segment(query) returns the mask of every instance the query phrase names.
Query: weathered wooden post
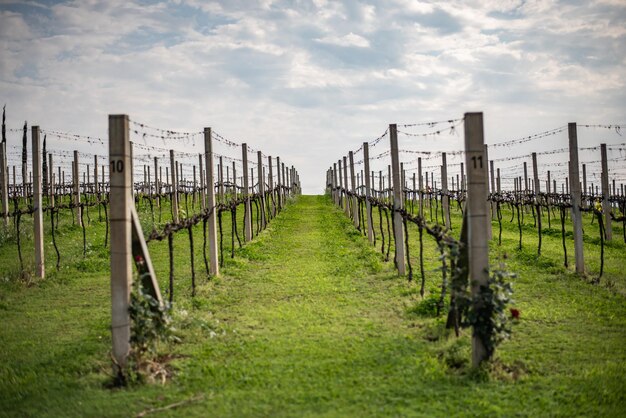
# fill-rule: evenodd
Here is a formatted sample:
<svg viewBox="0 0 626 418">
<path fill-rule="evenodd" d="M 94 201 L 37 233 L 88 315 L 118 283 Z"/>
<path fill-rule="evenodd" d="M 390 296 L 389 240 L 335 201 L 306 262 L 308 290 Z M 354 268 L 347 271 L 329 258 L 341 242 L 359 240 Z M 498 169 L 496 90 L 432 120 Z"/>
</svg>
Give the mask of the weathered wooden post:
<svg viewBox="0 0 626 418">
<path fill-rule="evenodd" d="M 111 238 L 110 253 L 112 322 L 111 324 L 113 356 L 117 375 L 125 368 L 130 348 L 130 324 L 129 307 L 132 278 L 131 241 L 131 215 L 132 195 L 131 186 L 129 128 L 127 115 L 109 115 L 110 206 L 110 234 Z"/>
<path fill-rule="evenodd" d="M 248 154 L 247 144 L 243 142 L 242 147 L 243 175 L 243 196 L 245 201 L 244 226 L 244 238 L 246 243 L 252 239 L 251 211 L 251 206 L 249 186 Z"/>
<path fill-rule="evenodd" d="M 209 274 L 212 276 L 219 276 L 219 264 L 216 227 L 216 213 L 217 209 L 215 199 L 215 191 L 213 186 L 214 182 L 214 172 L 212 144 L 212 129 L 204 127 L 204 134 L 205 157 L 207 193 L 206 191 L 207 201 L 206 207 L 209 211 L 207 221 L 209 245 L 209 261 L 210 259 Z"/>
<path fill-rule="evenodd" d="M 586 164 L 582 164 L 583 180 L 583 187 L 581 191 L 582 195 L 581 198 L 582 200 L 581 205 L 584 209 L 586 206 L 586 200 L 583 195 L 587 193 Z"/>
<path fill-rule="evenodd" d="M 486 180 L 487 184 L 486 185 L 487 188 L 484 197 L 487 202 L 489 195 L 489 182 L 488 175 L 489 163 L 488 145 L 484 144 L 484 163 L 486 175 L 487 175 Z M 492 239 L 492 227 L 491 222 L 492 221 L 488 220 L 487 225 L 487 239 L 490 240 Z M 491 210 L 495 209 L 493 203 L 491 203 Z"/>
<path fill-rule="evenodd" d="M 160 207 L 160 184 L 159 180 L 160 168 L 158 164 L 158 157 L 154 157 L 154 190 L 156 203 L 157 207 Z"/>
<path fill-rule="evenodd" d="M 391 163 L 393 178 L 393 194 L 394 238 L 396 253 L 396 265 L 400 275 L 404 275 L 406 271 L 405 260 L 405 253 L 403 219 L 401 212 L 402 206 L 402 189 L 399 156 L 397 137 L 397 124 L 389 124 L 390 141 Z"/>
<path fill-rule="evenodd" d="M 356 228 L 360 228 L 360 218 L 359 213 L 357 192 L 355 176 L 354 164 L 353 151 L 349 151 L 350 174 L 352 198 L 351 197 L 352 205 L 352 211 L 353 223 Z"/>
<path fill-rule="evenodd" d="M 175 160 L 174 150 L 170 150 L 170 174 L 171 202 L 173 217 L 173 222 L 178 224 L 179 220 L 178 200 L 177 175 L 177 164 Z"/>
<path fill-rule="evenodd" d="M 571 184 L 570 190 L 571 190 L 572 215 L 575 259 L 576 263 L 576 272 L 580 275 L 584 274 L 583 236 L 582 227 L 582 216 L 580 208 L 581 196 L 579 177 L 579 162 L 578 155 L 577 132 L 576 122 L 568 123 L 569 149 L 570 162 L 569 167 L 569 177 Z"/>
<path fill-rule="evenodd" d="M 276 165 L 277 187 L 277 194 L 276 192 L 277 197 L 278 209 L 281 210 L 282 208 L 282 203 L 281 192 L 282 188 L 281 175 L 281 166 L 280 157 L 276 157 Z"/>
<path fill-rule="evenodd" d="M 368 142 L 364 142 L 363 147 L 365 179 L 365 188 L 366 210 L 366 214 L 367 234 L 370 244 L 374 244 L 374 237 L 372 221 L 372 208 L 370 200 L 371 194 L 371 185 L 370 176 L 367 174 L 370 172 L 369 151 L 369 146 Z"/>
<path fill-rule="evenodd" d="M 467 172 L 467 181 L 468 193 L 466 205 L 468 225 L 468 237 L 469 273 L 472 295 L 479 305 L 475 308 L 481 309 L 482 305 L 478 297 L 489 284 L 488 228 L 488 205 L 485 197 L 488 191 L 487 162 L 485 156 L 483 121 L 483 113 L 465 113 L 465 149 Z M 474 329 L 472 339 L 472 365 L 477 368 L 483 361 L 488 359 L 488 353 L 483 341 Z"/>
<path fill-rule="evenodd" d="M 343 177 L 342 172 L 343 174 L 342 167 L 342 160 L 340 159 L 338 160 L 338 164 L 339 174 L 338 172 L 340 189 L 339 192 L 339 204 L 340 208 L 344 208 L 344 201 L 343 197 L 344 191 Z"/>
<path fill-rule="evenodd" d="M 41 183 L 42 171 L 40 155 L 40 131 L 38 126 L 32 126 L 31 130 L 32 144 L 32 159 L 33 181 L 33 205 L 34 241 L 35 263 L 35 275 L 43 279 L 45 276 L 45 264 L 44 257 L 43 234 L 42 199 L 42 187 Z"/>
<path fill-rule="evenodd" d="M 204 170 L 203 163 L 202 154 L 198 154 L 198 164 L 200 175 L 200 192 L 201 210 L 205 210 L 207 206 L 206 205 L 207 193 L 205 185 L 206 185 L 206 170 Z"/>
<path fill-rule="evenodd" d="M 606 241 L 612 241 L 612 235 L 611 210 L 611 204 L 609 200 L 609 179 L 608 170 L 607 151 L 606 144 L 601 144 L 601 163 L 602 169 L 601 176 L 602 198 L 602 209 L 605 220 L 604 223 L 605 235 Z"/>
</svg>

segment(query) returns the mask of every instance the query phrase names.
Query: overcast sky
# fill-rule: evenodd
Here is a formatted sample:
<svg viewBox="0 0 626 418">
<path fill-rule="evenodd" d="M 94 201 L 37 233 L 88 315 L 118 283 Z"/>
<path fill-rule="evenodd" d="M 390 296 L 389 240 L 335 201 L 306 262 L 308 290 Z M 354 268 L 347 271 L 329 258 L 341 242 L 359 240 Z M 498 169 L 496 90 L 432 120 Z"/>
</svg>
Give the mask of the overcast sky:
<svg viewBox="0 0 626 418">
<path fill-rule="evenodd" d="M 401 124 L 456 119 L 468 111 L 484 111 L 487 143 L 492 144 L 563 126 L 570 122 L 594 124 L 626 124 L 626 0 L 569 1 L 461 0 L 426 2 L 403 0 L 359 1 L 214 1 L 184 0 L 160 2 L 121 0 L 93 1 L 0 1 L 0 105 L 6 103 L 9 128 L 19 128 L 25 119 L 46 129 L 107 138 L 107 114 L 128 113 L 133 120 L 168 129 L 198 132 L 208 125 L 230 140 L 244 142 L 268 155 L 279 156 L 299 169 L 305 193 L 322 193 L 326 168 L 347 152 L 381 135 L 390 123 Z M 411 137 L 401 135 L 401 148 L 433 151 L 462 149 L 462 125 L 452 135 L 447 128 L 441 136 Z M 563 132 L 509 148 L 495 148 L 489 155 L 494 159 L 567 146 L 567 135 Z M 581 147 L 604 142 L 615 145 L 626 141 L 615 129 L 583 128 L 580 134 Z M 615 147 L 610 152 L 617 181 L 626 181 L 624 153 Z M 201 153 L 199 145 L 172 143 L 173 148 Z M 105 153 L 107 148 L 96 149 L 81 143 L 62 146 Z M 371 153 L 377 155 L 388 148 L 387 137 Z M 415 126 L 404 131 L 423 133 L 433 128 Z M 9 142 L 18 145 L 19 133 L 10 133 Z M 408 166 L 416 155 L 402 155 Z M 599 153 L 580 157 L 599 161 Z M 549 155 L 542 162 L 557 161 Z"/>
</svg>

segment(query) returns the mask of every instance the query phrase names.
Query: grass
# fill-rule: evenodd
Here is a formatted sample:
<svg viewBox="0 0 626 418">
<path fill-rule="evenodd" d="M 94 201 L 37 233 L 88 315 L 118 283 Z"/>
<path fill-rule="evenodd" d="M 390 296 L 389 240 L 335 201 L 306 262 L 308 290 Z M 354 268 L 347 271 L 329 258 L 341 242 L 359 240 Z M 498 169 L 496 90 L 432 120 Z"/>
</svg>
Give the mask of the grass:
<svg viewBox="0 0 626 418">
<path fill-rule="evenodd" d="M 492 241 L 492 262 L 506 251 L 509 269 L 517 272 L 515 300 L 522 316 L 511 339 L 500 346 L 490 371 L 472 371 L 468 366 L 470 340 L 467 332 L 458 339 L 443 331 L 443 318 L 435 318 L 428 305 L 438 294 L 437 254 L 431 239 L 424 236 L 427 274 L 425 302 L 418 295 L 417 232 L 411 228 L 409 234 L 415 277 L 413 284 L 399 277 L 343 214 L 323 196 L 300 196 L 253 241 L 237 251 L 235 259 L 226 258 L 222 277 L 208 279 L 203 272 L 201 227 L 194 228 L 197 297 L 190 298 L 189 241 L 185 231 L 175 236 L 175 319 L 184 343 L 171 347 L 176 375 L 165 386 L 147 385 L 118 390 L 105 388 L 110 379 L 109 287 L 107 249 L 102 248 L 104 225 L 95 219 L 87 228 L 89 247 L 87 257 L 82 257 L 82 233 L 65 213 L 60 225 L 59 246 L 64 252 L 61 272 L 48 267 L 48 280 L 17 280 L 16 251 L 11 237 L 5 237 L 0 250 L 0 316 L 0 416 L 131 416 L 148 409 L 193 399 L 177 408 L 161 411 L 157 416 L 546 416 L 623 416 L 626 411 L 626 305 L 625 301 L 626 277 L 621 267 L 625 247 L 616 229 L 615 240 L 606 249 L 605 275 L 599 286 L 564 269 L 557 221 L 545 234 L 541 257 L 536 255 L 536 233 L 532 226 L 532 215 L 526 215 L 522 250 L 517 250 L 518 234 L 516 221 L 510 224 L 505 211 L 502 248 Z M 162 288 L 166 289 L 168 270 L 167 243 L 148 244 Z M 599 254 L 595 226 L 585 229 L 585 247 L 591 277 L 600 269 L 594 255 Z M 230 243 L 230 219 L 224 217 L 225 243 Z M 151 228 L 151 217 L 143 207 L 142 222 L 147 230 Z M 454 211 L 452 219 L 455 234 L 460 230 L 460 214 Z M 568 248 L 572 264 L 574 248 Z"/>
</svg>

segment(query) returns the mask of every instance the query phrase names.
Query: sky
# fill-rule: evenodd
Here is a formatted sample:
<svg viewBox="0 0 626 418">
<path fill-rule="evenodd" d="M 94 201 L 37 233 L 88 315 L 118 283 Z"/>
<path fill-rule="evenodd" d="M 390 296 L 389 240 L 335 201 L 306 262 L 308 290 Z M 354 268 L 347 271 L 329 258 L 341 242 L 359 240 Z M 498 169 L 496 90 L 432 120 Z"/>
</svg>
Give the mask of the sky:
<svg viewBox="0 0 626 418">
<path fill-rule="evenodd" d="M 134 121 L 173 131 L 198 132 L 209 126 L 225 138 L 277 157 L 298 169 L 305 194 L 318 194 L 324 191 L 326 170 L 341 157 L 382 135 L 390 123 L 409 124 L 462 119 L 464 112 L 483 111 L 486 143 L 495 144 L 562 127 L 571 122 L 612 127 L 579 128 L 579 146 L 592 148 L 601 142 L 609 144 L 610 171 L 618 182 L 626 183 L 626 139 L 618 126 L 626 125 L 626 1 L 477 0 L 425 1 L 396 0 L 364 1 L 236 1 L 170 0 L 166 1 L 107 0 L 63 1 L 0 1 L 0 105 L 7 104 L 7 127 L 18 130 L 25 120 L 45 130 L 107 138 L 107 115 L 125 113 Z M 453 154 L 464 147 L 462 124 L 448 123 L 398 128 L 418 136 L 399 135 L 401 150 L 450 151 L 449 164 L 461 161 L 462 155 Z M 518 175 L 523 159 L 504 159 L 567 147 L 567 130 L 507 147 L 494 147 L 488 155 L 513 176 Z M 200 137 L 185 141 L 139 136 L 144 145 L 202 153 Z M 51 136 L 48 147 L 106 154 L 106 146 L 80 141 L 65 141 Z M 550 166 L 563 177 L 565 154 L 541 154 L 542 173 Z M 595 175 L 599 151 L 594 149 L 581 156 Z M 387 136 L 370 151 L 375 157 L 389 148 Z M 414 167 L 417 154 L 401 154 L 407 168 Z M 21 145 L 21 133 L 9 131 L 9 144 Z M 388 162 L 382 158 L 372 169 L 384 170 Z M 223 153 L 240 154 L 240 149 L 225 147 Z M 429 162 L 437 172 L 438 155 Z"/>
</svg>

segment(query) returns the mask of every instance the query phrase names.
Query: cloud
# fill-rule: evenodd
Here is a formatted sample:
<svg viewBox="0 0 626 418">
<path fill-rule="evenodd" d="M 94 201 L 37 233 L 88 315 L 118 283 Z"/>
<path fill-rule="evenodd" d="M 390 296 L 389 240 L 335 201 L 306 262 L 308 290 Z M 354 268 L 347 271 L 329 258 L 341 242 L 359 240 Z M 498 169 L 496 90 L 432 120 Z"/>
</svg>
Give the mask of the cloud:
<svg viewBox="0 0 626 418">
<path fill-rule="evenodd" d="M 377 137 L 391 121 L 409 122 L 456 117 L 469 110 L 485 110 L 488 140 L 526 134 L 561 125 L 571 118 L 615 122 L 623 120 L 626 92 L 623 68 L 626 63 L 626 8 L 622 2 L 607 0 L 586 2 L 584 6 L 545 0 L 458 0 L 425 2 L 404 0 L 338 1 L 217 1 L 181 0 L 156 2 L 91 0 L 47 2 L 0 2 L 0 103 L 8 103 L 10 121 L 27 119 L 44 127 L 106 137 L 106 114 L 124 112 L 151 125 L 191 131 L 210 124 L 227 137 L 244 139 L 267 152 L 299 163 L 307 192 L 319 192 L 325 166 L 366 139 Z"/>
</svg>

